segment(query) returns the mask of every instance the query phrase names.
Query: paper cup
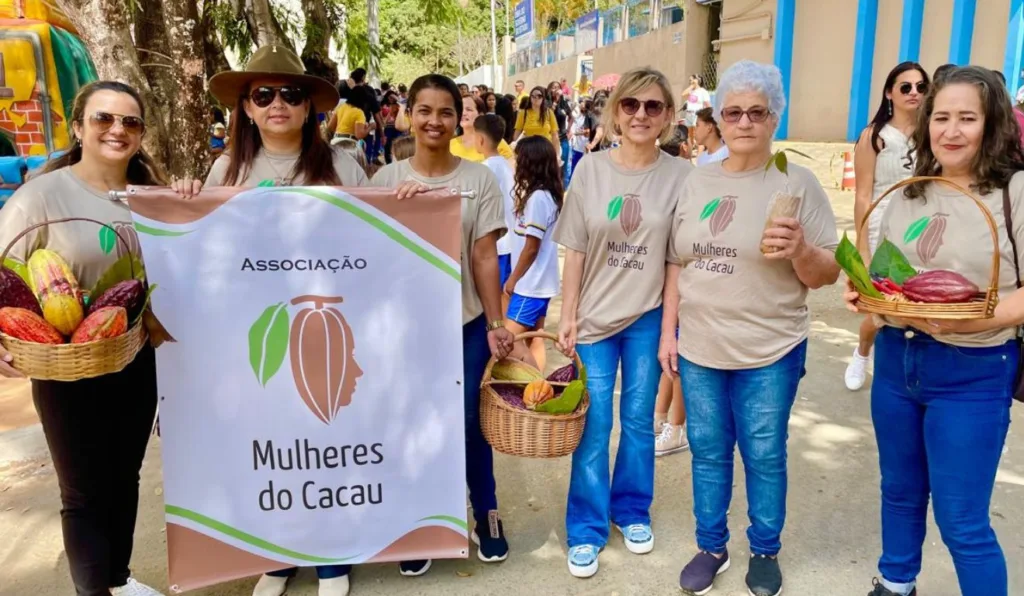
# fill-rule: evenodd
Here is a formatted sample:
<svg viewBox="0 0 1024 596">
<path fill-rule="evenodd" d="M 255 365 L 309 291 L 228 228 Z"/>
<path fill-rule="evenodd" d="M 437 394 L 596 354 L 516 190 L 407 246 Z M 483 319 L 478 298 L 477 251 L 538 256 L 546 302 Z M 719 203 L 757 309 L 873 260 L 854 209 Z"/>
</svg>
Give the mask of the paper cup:
<svg viewBox="0 0 1024 596">
<path fill-rule="evenodd" d="M 768 206 L 763 232 L 774 227 L 773 220 L 777 218 L 797 218 L 803 197 L 788 194 L 777 190 L 773 195 Z M 763 254 L 767 254 L 778 252 L 781 248 L 770 246 L 766 246 L 762 240 L 760 249 Z"/>
</svg>

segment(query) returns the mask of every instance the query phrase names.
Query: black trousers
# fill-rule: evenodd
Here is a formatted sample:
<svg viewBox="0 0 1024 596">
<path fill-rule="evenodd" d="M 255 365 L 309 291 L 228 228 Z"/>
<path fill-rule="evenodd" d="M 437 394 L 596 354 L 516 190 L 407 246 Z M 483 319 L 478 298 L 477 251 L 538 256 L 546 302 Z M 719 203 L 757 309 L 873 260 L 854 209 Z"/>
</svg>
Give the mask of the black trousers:
<svg viewBox="0 0 1024 596">
<path fill-rule="evenodd" d="M 147 344 L 127 367 L 118 373 L 72 382 L 32 380 L 33 400 L 43 428 L 60 486 L 63 540 L 77 596 L 110 596 L 110 588 L 127 583 L 138 506 L 140 470 L 153 424 L 157 403 L 155 351 Z"/>
</svg>

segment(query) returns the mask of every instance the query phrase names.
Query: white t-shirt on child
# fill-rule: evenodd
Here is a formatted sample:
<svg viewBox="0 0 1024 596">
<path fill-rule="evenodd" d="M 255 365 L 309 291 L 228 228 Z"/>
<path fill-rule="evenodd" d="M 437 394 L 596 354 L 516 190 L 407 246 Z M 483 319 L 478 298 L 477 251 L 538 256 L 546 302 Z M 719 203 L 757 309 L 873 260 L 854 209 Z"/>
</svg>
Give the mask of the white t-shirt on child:
<svg viewBox="0 0 1024 596">
<path fill-rule="evenodd" d="M 497 251 L 499 255 L 512 254 L 512 236 L 515 224 L 513 208 L 512 190 L 514 186 L 514 172 L 506 159 L 498 156 L 485 159 L 483 163 L 495 174 L 504 203 L 504 210 L 507 232 L 498 240 Z"/>
<path fill-rule="evenodd" d="M 512 260 L 513 272 L 525 246 L 526 237 L 532 236 L 541 240 L 539 252 L 534 262 L 526 274 L 517 282 L 514 292 L 522 296 L 537 298 L 552 298 L 560 293 L 560 284 L 558 258 L 558 246 L 551 239 L 558 216 L 558 209 L 549 191 L 536 191 L 529 198 L 522 215 L 516 217 L 514 232 L 517 237 L 513 245 Z"/>
</svg>

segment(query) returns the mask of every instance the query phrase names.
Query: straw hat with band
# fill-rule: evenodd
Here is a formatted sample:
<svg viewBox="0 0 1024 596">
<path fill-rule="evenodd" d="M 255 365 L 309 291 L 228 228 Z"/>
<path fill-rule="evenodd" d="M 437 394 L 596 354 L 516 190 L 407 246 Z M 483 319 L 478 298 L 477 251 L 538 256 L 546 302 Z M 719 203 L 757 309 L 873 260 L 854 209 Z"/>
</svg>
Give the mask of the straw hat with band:
<svg viewBox="0 0 1024 596">
<path fill-rule="evenodd" d="M 305 68 L 298 56 L 290 49 L 277 45 L 268 45 L 260 48 L 254 53 L 243 71 L 227 71 L 216 74 L 209 81 L 210 93 L 225 106 L 234 106 L 240 97 L 247 94 L 253 81 L 263 78 L 285 78 L 293 80 L 307 91 L 315 110 L 320 113 L 333 111 L 340 99 L 337 90 L 325 79 L 305 74 Z"/>
</svg>

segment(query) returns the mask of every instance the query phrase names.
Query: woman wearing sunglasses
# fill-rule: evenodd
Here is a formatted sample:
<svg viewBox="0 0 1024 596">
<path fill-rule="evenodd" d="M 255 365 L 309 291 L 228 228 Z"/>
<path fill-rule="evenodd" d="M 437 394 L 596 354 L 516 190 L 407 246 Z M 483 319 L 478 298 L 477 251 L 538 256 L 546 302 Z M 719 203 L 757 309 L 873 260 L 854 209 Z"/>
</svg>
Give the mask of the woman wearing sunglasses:
<svg viewBox="0 0 1024 596">
<path fill-rule="evenodd" d="M 580 445 L 573 455 L 566 518 L 569 572 L 576 577 L 589 577 L 598 572 L 598 554 L 607 544 L 611 524 L 618 526 L 628 550 L 635 554 L 649 553 L 655 546 L 649 511 L 654 495 L 654 406 L 661 372 L 657 362 L 668 239 L 679 190 L 693 166 L 660 150 L 656 142 L 671 138 L 675 102 L 669 82 L 661 72 L 645 68 L 624 73 L 604 112 L 605 127 L 621 137 L 621 147 L 584 156 L 577 165 L 553 238 L 566 249 L 562 280 L 562 302 L 558 347 L 568 357 L 577 352 L 587 370 L 587 386 L 591 403 Z M 613 407 L 616 378 L 622 365 L 620 408 L 621 433 L 613 478 L 609 473 L 609 439 L 614 422 Z"/>
<path fill-rule="evenodd" d="M 560 161 L 561 159 L 561 144 L 559 138 L 559 129 L 554 112 L 549 102 L 548 94 L 544 87 L 538 86 L 532 89 L 528 98 L 528 103 L 524 102 L 524 106 L 518 113 L 515 127 L 517 140 L 525 136 L 543 136 L 550 139 L 558 151 Z"/>
<path fill-rule="evenodd" d="M 259 48 L 241 72 L 229 71 L 216 74 L 209 82 L 211 94 L 224 105 L 236 105 L 232 119 L 232 136 L 235 140 L 231 153 L 220 158 L 214 163 L 205 186 L 292 186 L 315 185 L 340 186 L 364 186 L 369 182 L 362 166 L 344 150 L 331 147 L 318 131 L 317 114 L 331 111 L 339 102 L 339 91 L 324 79 L 304 74 L 304 67 L 297 54 L 280 46 L 272 45 Z M 344 596 L 349 593 L 351 565 L 316 566 L 320 596 Z M 297 573 L 296 567 L 264 574 L 254 588 L 253 596 L 282 596 L 286 591 L 288 580 Z M 174 188 L 185 197 L 198 193 L 202 186 L 200 182 L 175 181 Z"/>
<path fill-rule="evenodd" d="M 123 371 L 91 379 L 69 382 L 31 380 L 33 400 L 44 431 L 61 490 L 63 543 L 77 596 L 157 596 L 161 593 L 132 579 L 129 568 L 139 498 L 139 475 L 157 406 L 155 352 L 147 345 Z M 104 222 L 123 234 L 134 234 L 128 205 L 108 199 L 108 192 L 124 190 L 127 185 L 166 185 L 162 172 L 142 147 L 145 124 L 145 110 L 137 91 L 121 83 L 103 80 L 83 87 L 75 99 L 70 118 L 75 140 L 69 152 L 47 163 L 42 172 L 19 189 L 0 211 L 0 242 L 3 246 L 31 225 L 66 217 L 82 217 Z M 120 251 L 102 243 L 96 223 L 73 221 L 35 229 L 16 244 L 8 257 L 23 264 L 35 249 L 51 249 L 66 258 L 82 288 L 92 288 L 103 273 L 117 261 Z M 21 377 L 10 365 L 11 356 L 0 347 L 0 376 Z"/>
<path fill-rule="evenodd" d="M 916 594 L 915 582 L 920 572 L 930 502 L 941 537 L 951 554 L 962 596 L 1007 596 L 1007 561 L 990 521 L 991 499 L 1010 422 L 1014 383 L 1020 364 L 1020 343 L 1015 336 L 1024 319 L 1024 291 L 1018 290 L 1019 263 L 1024 257 L 1024 158 L 1008 92 L 1000 79 L 989 69 L 973 66 L 950 68 L 925 98 L 911 144 L 915 152 L 914 176 L 940 176 L 972 192 L 994 216 L 1000 262 L 998 288 L 1000 300 L 991 319 L 942 321 L 877 317 L 883 325 L 876 338 L 871 407 L 881 475 L 882 553 L 878 563 L 881 581 L 876 579 L 870 596 L 904 596 Z M 931 181 L 913 183 L 895 195 L 882 220 L 880 235 L 899 244 L 911 265 L 918 270 L 953 270 L 982 287 L 988 286 L 994 248 L 984 216 L 974 202 L 956 190 Z M 856 312 L 858 293 L 847 289 L 848 307 Z"/>
<path fill-rule="evenodd" d="M 781 74 L 776 66 L 741 60 L 723 73 L 716 95 L 719 124 L 730 155 L 723 161 L 698 167 L 685 182 L 675 216 L 669 256 L 679 259 L 666 272 L 665 316 L 659 357 L 665 373 L 680 376 L 687 416 L 687 432 L 692 454 L 692 480 L 698 554 L 681 571 L 680 586 L 687 594 L 705 594 L 712 589 L 714 578 L 729 567 L 727 514 L 732 496 L 734 450 L 738 443 L 745 470 L 751 559 L 745 581 L 751 596 L 777 596 L 782 589 L 782 573 L 777 559 L 786 512 L 787 472 L 787 424 L 805 364 L 809 325 L 807 291 L 835 283 L 840 272 L 833 255 L 838 243 L 835 220 L 827 195 L 811 171 L 790 163 L 787 175 L 766 166 L 772 154 L 772 139 L 785 105 Z M 776 191 L 794 195 L 801 201 L 795 217 L 774 218 L 766 231 L 766 220 Z M 762 244 L 776 251 L 762 253 Z"/>
<path fill-rule="evenodd" d="M 908 61 L 897 65 L 888 75 L 885 81 L 883 98 L 873 119 L 862 133 L 855 149 L 854 165 L 856 178 L 855 221 L 860 222 L 872 203 L 894 184 L 912 175 L 913 169 L 913 157 L 910 153 L 910 140 L 914 134 L 918 113 L 928 89 L 929 76 L 920 64 Z M 844 381 L 849 390 L 856 391 L 862 388 L 866 380 L 868 362 L 877 331 L 872 317 L 868 316 L 862 321 L 859 331 L 859 343 L 845 372 Z M 892 196 L 885 198 L 872 213 L 867 227 L 869 255 L 863 255 L 866 264 L 881 241 L 879 232 L 883 215 Z"/>
</svg>

